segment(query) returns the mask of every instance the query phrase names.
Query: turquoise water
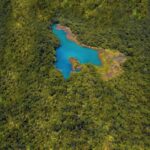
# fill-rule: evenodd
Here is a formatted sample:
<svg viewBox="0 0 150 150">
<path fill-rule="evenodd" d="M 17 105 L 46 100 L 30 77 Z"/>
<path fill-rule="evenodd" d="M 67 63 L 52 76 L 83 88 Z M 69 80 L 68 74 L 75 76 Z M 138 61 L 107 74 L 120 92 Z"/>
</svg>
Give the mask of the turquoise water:
<svg viewBox="0 0 150 150">
<path fill-rule="evenodd" d="M 101 65 L 101 62 L 98 56 L 98 51 L 78 45 L 78 44 L 68 39 L 65 31 L 61 30 L 58 30 L 56 27 L 56 25 L 53 25 L 52 28 L 53 33 L 55 34 L 60 41 L 60 48 L 59 46 L 56 50 L 56 61 L 55 65 L 57 69 L 61 71 L 65 79 L 69 78 L 72 70 L 72 66 L 70 62 L 69 63 L 69 58 L 75 58 L 82 64 L 88 64 Z"/>
</svg>

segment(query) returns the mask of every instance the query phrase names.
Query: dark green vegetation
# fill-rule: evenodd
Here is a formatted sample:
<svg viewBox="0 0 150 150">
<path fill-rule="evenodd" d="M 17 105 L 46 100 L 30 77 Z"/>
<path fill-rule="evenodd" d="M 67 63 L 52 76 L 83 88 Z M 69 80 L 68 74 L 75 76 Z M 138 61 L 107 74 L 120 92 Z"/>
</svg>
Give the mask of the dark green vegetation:
<svg viewBox="0 0 150 150">
<path fill-rule="evenodd" d="M 61 149 L 67 149 L 104 150 L 108 149 L 123 150 L 147 150 L 150 148 L 148 135 L 150 130 L 148 117 L 150 113 L 148 101 L 150 97 L 149 93 L 150 81 L 149 73 L 150 65 L 149 59 L 150 55 L 150 5 L 147 0 L 49 0 L 0 0 L 0 150 L 17 149 L 52 149 L 56 150 Z M 55 48 L 59 44 L 57 40 L 49 29 L 49 24 L 54 20 L 58 20 L 63 24 L 68 25 L 78 36 L 80 41 L 88 45 L 114 49 L 118 49 L 129 58 L 123 66 L 124 72 L 121 76 L 106 82 L 101 80 L 95 72 L 94 68 L 90 64 L 87 70 L 83 70 L 77 74 L 73 74 L 69 80 L 65 81 L 59 72 L 54 68 L 55 56 Z"/>
</svg>

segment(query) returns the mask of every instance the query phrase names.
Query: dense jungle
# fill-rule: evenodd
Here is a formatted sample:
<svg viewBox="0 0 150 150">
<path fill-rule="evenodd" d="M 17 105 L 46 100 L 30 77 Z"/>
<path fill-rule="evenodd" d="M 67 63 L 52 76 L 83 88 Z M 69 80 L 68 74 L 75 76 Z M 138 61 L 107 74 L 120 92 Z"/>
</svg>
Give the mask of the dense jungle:
<svg viewBox="0 0 150 150">
<path fill-rule="evenodd" d="M 100 150 L 150 150 L 150 102 L 149 104 L 150 96 L 150 4 L 149 0 L 0 0 L 0 149 L 4 150 Z M 60 46 L 59 40 L 52 32 L 51 27 L 55 22 L 69 27 L 76 35 L 79 41 L 84 44 L 91 46 L 104 48 L 118 51 L 124 54 L 127 60 L 122 65 L 123 73 L 105 82 L 96 71 L 93 65 L 89 64 L 78 73 L 72 73 L 70 78 L 65 80 L 62 75 L 55 67 L 56 57 L 56 48 Z"/>
</svg>

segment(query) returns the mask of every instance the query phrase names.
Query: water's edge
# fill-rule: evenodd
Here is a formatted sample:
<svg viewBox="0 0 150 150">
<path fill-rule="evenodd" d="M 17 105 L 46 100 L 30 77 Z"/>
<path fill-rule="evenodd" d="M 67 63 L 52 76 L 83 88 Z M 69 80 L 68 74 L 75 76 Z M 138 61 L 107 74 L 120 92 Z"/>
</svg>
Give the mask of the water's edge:
<svg viewBox="0 0 150 150">
<path fill-rule="evenodd" d="M 55 65 L 58 70 L 61 71 L 65 79 L 69 78 L 70 76 L 70 74 L 73 70 L 73 66 L 70 61 L 70 59 L 74 58 L 75 59 L 81 64 L 93 64 L 99 66 L 101 65 L 101 61 L 99 55 L 99 51 L 94 48 L 94 49 L 89 46 L 86 46 L 77 41 L 77 40 L 71 31 L 70 28 L 57 24 L 53 24 L 52 27 L 52 31 L 59 40 L 60 41 L 60 45 L 57 49 L 56 47 L 56 61 Z"/>
</svg>

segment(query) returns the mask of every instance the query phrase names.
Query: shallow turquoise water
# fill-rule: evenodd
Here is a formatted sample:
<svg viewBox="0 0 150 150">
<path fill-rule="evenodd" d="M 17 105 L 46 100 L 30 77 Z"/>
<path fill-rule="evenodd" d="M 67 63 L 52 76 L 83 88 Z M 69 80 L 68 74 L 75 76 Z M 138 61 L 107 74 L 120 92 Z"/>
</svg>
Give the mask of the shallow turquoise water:
<svg viewBox="0 0 150 150">
<path fill-rule="evenodd" d="M 66 33 L 66 32 L 62 30 L 58 30 L 56 27 L 56 25 L 53 25 L 52 28 L 53 33 L 55 34 L 60 41 L 60 48 L 59 46 L 56 50 L 56 61 L 55 65 L 57 69 L 59 69 L 62 73 L 65 79 L 69 78 L 72 70 L 72 66 L 70 62 L 69 63 L 69 58 L 75 58 L 82 64 L 88 64 L 101 65 L 101 62 L 98 56 L 98 52 L 97 51 L 90 48 L 83 47 L 72 41 L 67 38 Z"/>
</svg>

